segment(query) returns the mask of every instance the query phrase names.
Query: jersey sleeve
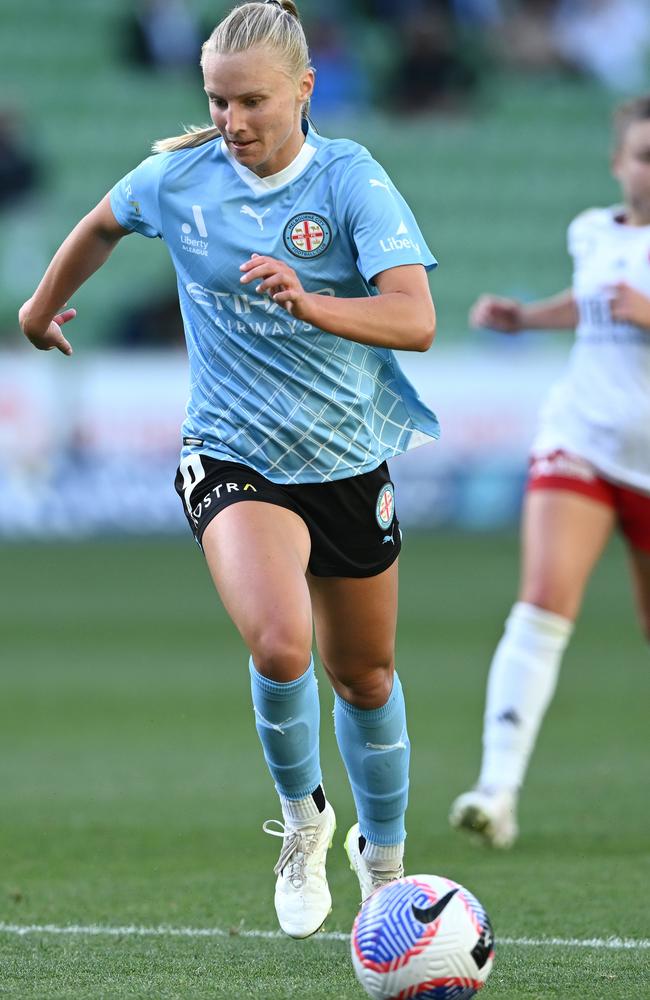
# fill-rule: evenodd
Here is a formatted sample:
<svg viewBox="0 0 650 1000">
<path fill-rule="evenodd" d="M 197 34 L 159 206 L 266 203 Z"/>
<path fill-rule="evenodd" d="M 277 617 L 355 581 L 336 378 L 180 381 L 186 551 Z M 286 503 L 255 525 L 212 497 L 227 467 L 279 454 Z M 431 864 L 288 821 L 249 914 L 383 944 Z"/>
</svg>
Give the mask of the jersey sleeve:
<svg viewBox="0 0 650 1000">
<path fill-rule="evenodd" d="M 379 273 L 393 267 L 410 264 L 422 264 L 428 271 L 438 266 L 424 239 L 411 210 L 384 170 L 369 154 L 365 153 L 356 157 L 342 178 L 339 200 L 339 211 L 357 252 L 357 268 L 367 282 Z"/>
<path fill-rule="evenodd" d="M 567 250 L 577 266 L 592 247 L 594 240 L 606 225 L 610 224 L 612 211 L 595 208 L 591 208 L 580 213 L 569 225 L 567 232 Z"/>
<path fill-rule="evenodd" d="M 149 238 L 162 237 L 162 227 L 158 194 L 161 174 L 166 157 L 162 153 L 147 158 L 115 184 L 109 193 L 112 211 L 118 223 L 126 229 L 137 232 Z"/>
</svg>

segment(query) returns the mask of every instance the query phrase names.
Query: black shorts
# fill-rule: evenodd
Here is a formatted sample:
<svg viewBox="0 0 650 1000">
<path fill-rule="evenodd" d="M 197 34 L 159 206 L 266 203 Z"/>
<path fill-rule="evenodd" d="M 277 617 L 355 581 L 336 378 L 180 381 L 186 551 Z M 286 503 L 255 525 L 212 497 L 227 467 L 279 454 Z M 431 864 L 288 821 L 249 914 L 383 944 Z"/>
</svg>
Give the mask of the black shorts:
<svg viewBox="0 0 650 1000">
<path fill-rule="evenodd" d="M 308 528 L 311 540 L 311 553 L 308 567 L 312 575 L 361 578 L 377 575 L 389 567 L 398 556 L 401 546 L 401 535 L 395 511 L 394 490 L 386 462 L 371 472 L 345 479 L 319 484 L 282 485 L 274 483 L 242 464 L 218 460 L 202 455 L 193 455 L 179 467 L 175 481 L 175 489 L 183 502 L 185 513 L 196 540 L 200 545 L 205 529 L 215 515 L 229 505 L 250 500 L 269 503 L 292 510 L 302 518 Z"/>
</svg>

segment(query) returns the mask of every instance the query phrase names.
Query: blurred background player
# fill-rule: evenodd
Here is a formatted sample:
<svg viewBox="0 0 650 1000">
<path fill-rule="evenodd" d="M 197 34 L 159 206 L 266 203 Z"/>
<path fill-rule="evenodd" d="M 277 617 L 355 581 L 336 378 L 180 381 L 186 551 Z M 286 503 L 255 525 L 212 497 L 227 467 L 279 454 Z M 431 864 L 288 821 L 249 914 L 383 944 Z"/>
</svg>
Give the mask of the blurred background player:
<svg viewBox="0 0 650 1000">
<path fill-rule="evenodd" d="M 438 436 L 438 423 L 401 372 L 390 349 L 425 351 L 433 340 L 436 318 L 425 271 L 436 266 L 410 210 L 377 162 L 357 143 L 320 138 L 306 117 L 314 80 L 305 38 L 292 2 L 241 4 L 217 26 L 203 48 L 202 66 L 213 126 L 157 143 L 157 152 L 120 181 L 75 228 L 55 256 L 35 294 L 20 310 L 21 328 L 36 348 L 73 353 L 60 328 L 76 314 L 61 305 L 104 263 L 118 242 L 131 231 L 165 239 L 176 269 L 190 361 L 191 390 L 176 486 L 223 603 L 250 651 L 250 673 L 257 730 L 280 797 L 284 822 L 265 831 L 283 837 L 274 900 L 281 927 L 295 938 L 317 931 L 332 907 L 324 862 L 336 822 L 323 790 L 319 756 L 319 701 L 311 651 L 313 627 L 323 664 L 334 689 L 336 735 L 354 795 L 359 821 L 348 834 L 346 848 L 364 898 L 378 885 L 401 875 L 408 787 L 409 746 L 402 689 L 394 668 L 399 530 L 386 458 Z"/>
<path fill-rule="evenodd" d="M 573 287 L 552 298 L 528 304 L 485 294 L 475 303 L 470 315 L 472 325 L 513 333 L 528 329 L 577 329 L 568 371 L 549 395 L 533 445 L 522 527 L 522 575 L 517 603 L 513 607 L 490 667 L 484 723 L 482 764 L 477 786 L 454 801 L 449 817 L 452 826 L 476 832 L 494 847 L 510 847 L 517 835 L 516 801 L 544 714 L 555 691 L 562 656 L 571 635 L 587 581 L 613 530 L 618 526 L 626 539 L 640 622 L 650 639 L 650 94 L 621 105 L 614 114 L 615 141 L 612 170 L 621 187 L 623 205 L 583 212 L 569 226 L 568 244 L 574 263 Z"/>
</svg>

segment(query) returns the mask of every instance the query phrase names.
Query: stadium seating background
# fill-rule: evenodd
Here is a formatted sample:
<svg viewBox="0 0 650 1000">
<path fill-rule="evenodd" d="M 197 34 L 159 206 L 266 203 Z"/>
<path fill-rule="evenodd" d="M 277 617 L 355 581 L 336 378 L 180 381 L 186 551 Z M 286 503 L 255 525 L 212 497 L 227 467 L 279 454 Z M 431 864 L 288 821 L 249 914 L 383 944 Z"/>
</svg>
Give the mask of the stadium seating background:
<svg viewBox="0 0 650 1000">
<path fill-rule="evenodd" d="M 15 312 L 65 233 L 114 181 L 147 153 L 151 140 L 206 117 L 199 76 L 167 76 L 130 68 L 120 58 L 121 24 L 128 0 L 0 0 L 0 104 L 20 108 L 45 170 L 40 192 L 0 214 L 0 660 L 3 672 L 0 705 L 0 995 L 55 1000 L 216 1000 L 361 1000 L 345 938 L 358 907 L 358 888 L 341 847 L 354 807 L 331 727 L 331 690 L 321 673 L 323 762 L 340 829 L 327 868 L 335 906 L 327 927 L 341 939 L 280 940 L 272 904 L 275 845 L 260 832 L 263 819 L 278 815 L 276 798 L 255 738 L 245 649 L 209 584 L 207 570 L 184 525 L 171 482 L 178 449 L 174 396 L 182 410 L 182 352 L 138 355 L 108 351 L 126 308 L 169 288 L 174 279 L 163 245 L 126 239 L 103 272 L 76 296 L 75 359 L 34 352 L 18 334 Z M 497 936 L 497 960 L 485 993 L 491 1000 L 621 1000 L 648 996 L 650 957 L 647 927 L 649 797 L 647 756 L 648 649 L 634 618 L 623 543 L 615 539 L 595 573 L 531 769 L 521 813 L 522 839 L 513 852 L 487 854 L 452 833 L 445 820 L 450 801 L 476 778 L 487 667 L 516 589 L 518 546 L 515 534 L 416 533 L 407 529 L 401 562 L 398 664 L 408 699 L 412 758 L 408 870 L 441 872 L 468 885 L 488 908 Z M 412 204 L 442 265 L 431 278 L 440 318 L 437 343 L 425 358 L 444 429 L 440 445 L 417 450 L 394 465 L 413 469 L 401 500 L 464 528 L 484 526 L 497 507 L 514 520 L 526 448 L 517 406 L 529 392 L 523 374 L 545 380 L 535 349 L 546 337 L 501 338 L 467 333 L 466 308 L 481 289 L 545 295 L 569 280 L 563 232 L 577 210 L 616 197 L 607 169 L 608 113 L 615 98 L 584 81 L 500 74 L 486 80 L 476 105 L 461 116 L 420 119 L 380 113 L 329 121 L 313 107 L 323 133 L 354 136 L 371 147 Z M 394 55 L 387 30 L 350 16 L 351 0 L 340 16 L 374 79 L 382 78 Z M 170 529 L 172 504 L 183 537 L 135 539 L 132 534 Z M 515 425 L 522 442 L 505 467 L 501 447 Z M 561 363 L 570 338 L 556 338 L 548 352 Z M 130 406 L 143 397 L 147 420 L 132 420 Z M 200 2 L 201 13 L 217 18 L 223 5 Z"/>
<path fill-rule="evenodd" d="M 335 121 L 319 115 L 317 95 L 312 111 L 323 134 L 353 137 L 368 146 L 382 162 L 413 207 L 441 266 L 431 281 L 439 311 L 439 343 L 441 347 L 466 333 L 466 310 L 477 293 L 487 288 L 532 296 L 549 293 L 565 285 L 570 275 L 564 237 L 568 221 L 584 207 L 613 200 L 617 190 L 607 171 L 609 111 L 616 98 L 584 80 L 546 76 L 517 76 L 494 72 L 469 111 L 453 116 L 414 118 L 398 113 L 382 114 L 381 109 Z M 41 192 L 3 216 L 6 239 L 0 269 L 0 345 L 16 342 L 16 303 L 29 293 L 49 256 L 72 226 L 120 176 L 147 155 L 152 139 L 179 132 L 181 124 L 203 122 L 207 116 L 199 72 L 167 74 L 130 66 L 121 56 L 124 18 L 132 4 L 102 0 L 29 0 L 2 0 L 0 52 L 4 78 L 2 104 L 20 111 L 44 170 Z M 174 278 L 163 246 L 134 239 L 122 245 L 102 276 L 77 294 L 77 305 L 86 317 L 82 337 L 104 345 L 112 340 L 124 309 L 170 289 Z M 356 5 L 347 5 L 340 18 L 372 81 L 391 63 L 389 29 L 349 13 Z M 209 24 L 226 6 L 196 1 L 193 6 Z M 307 18 L 317 5 L 313 2 L 301 4 Z"/>
</svg>

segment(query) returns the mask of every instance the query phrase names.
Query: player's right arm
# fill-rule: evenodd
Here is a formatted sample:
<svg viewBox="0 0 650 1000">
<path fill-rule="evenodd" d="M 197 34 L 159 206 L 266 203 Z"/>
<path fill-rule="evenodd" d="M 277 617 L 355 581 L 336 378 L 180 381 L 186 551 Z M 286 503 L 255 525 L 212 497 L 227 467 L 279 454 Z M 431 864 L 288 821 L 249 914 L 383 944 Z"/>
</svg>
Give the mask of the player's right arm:
<svg viewBox="0 0 650 1000">
<path fill-rule="evenodd" d="M 529 329 L 574 329 L 578 322 L 578 311 L 572 290 L 568 289 L 553 297 L 530 303 L 522 303 L 518 300 L 490 295 L 482 295 L 471 308 L 469 315 L 470 326 L 483 327 L 507 333 L 515 333 Z"/>
<path fill-rule="evenodd" d="M 73 309 L 65 309 L 68 300 L 89 277 L 104 264 L 121 238 L 131 231 L 124 228 L 117 222 L 111 208 L 109 194 L 78 223 L 57 251 L 32 297 L 24 303 L 19 312 L 19 323 L 24 334 L 37 349 L 46 350 L 57 349 L 67 355 L 72 354 L 72 348 L 61 330 L 63 324 L 74 318 L 77 312 Z"/>
</svg>

